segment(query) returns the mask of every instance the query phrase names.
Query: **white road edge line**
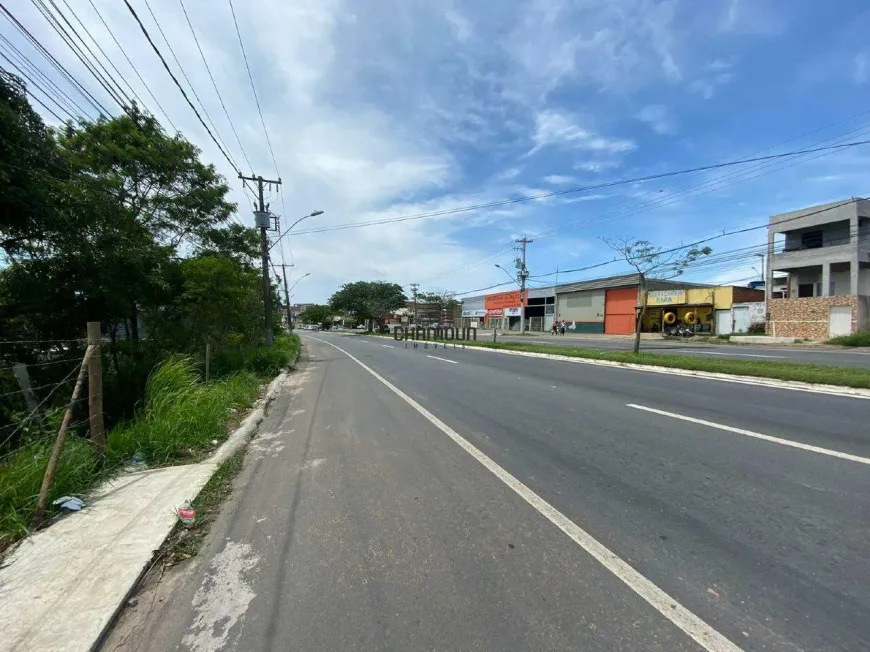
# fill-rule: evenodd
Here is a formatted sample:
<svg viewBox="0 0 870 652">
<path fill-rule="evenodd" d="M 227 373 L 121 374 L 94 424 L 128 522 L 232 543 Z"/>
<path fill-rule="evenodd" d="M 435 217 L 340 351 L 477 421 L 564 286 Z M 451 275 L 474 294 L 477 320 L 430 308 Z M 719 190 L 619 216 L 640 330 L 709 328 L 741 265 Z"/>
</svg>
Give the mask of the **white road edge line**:
<svg viewBox="0 0 870 652">
<path fill-rule="evenodd" d="M 485 454 L 413 399 L 347 351 L 325 340 L 313 338 L 342 352 L 382 383 L 450 438 L 516 493 L 649 604 L 706 650 L 710 652 L 742 652 L 742 650 L 705 622 L 687 609 L 547 502 Z"/>
<path fill-rule="evenodd" d="M 635 404 L 627 404 L 628 407 L 709 427 L 795 448 L 864 464 L 870 465 L 870 458 L 863 457 L 780 438 L 713 422 Z"/>
<path fill-rule="evenodd" d="M 383 344 L 380 346 L 387 348 L 395 348 L 391 345 L 389 345 Z"/>
<path fill-rule="evenodd" d="M 451 360 L 435 356 L 429 355 L 426 357 L 430 358 L 453 364 L 458 364 L 458 362 L 456 361 Z"/>
</svg>

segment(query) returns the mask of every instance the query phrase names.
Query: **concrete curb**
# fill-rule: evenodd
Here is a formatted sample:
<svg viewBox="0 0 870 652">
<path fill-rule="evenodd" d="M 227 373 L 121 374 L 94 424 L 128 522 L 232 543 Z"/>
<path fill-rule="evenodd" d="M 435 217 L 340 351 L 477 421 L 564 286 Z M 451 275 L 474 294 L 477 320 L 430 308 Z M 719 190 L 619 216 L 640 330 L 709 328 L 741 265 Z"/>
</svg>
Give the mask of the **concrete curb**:
<svg viewBox="0 0 870 652">
<path fill-rule="evenodd" d="M 255 406 L 252 412 L 245 417 L 239 426 L 231 433 L 226 441 L 204 462 L 216 464 L 215 470 L 228 459 L 247 444 L 253 437 L 259 425 L 265 417 L 267 411 L 277 395 L 281 386 L 288 376 L 288 372 L 284 371 L 271 381 L 263 398 Z"/>
<path fill-rule="evenodd" d="M 727 382 L 789 390 L 865 399 L 870 399 L 870 389 L 856 388 L 832 385 L 806 383 L 797 381 L 786 381 L 762 377 L 734 375 L 715 372 L 707 372 L 630 363 L 531 352 L 500 349 L 470 345 L 466 350 L 475 350 L 519 356 L 545 359 L 582 364 L 622 368 L 655 373 L 695 377 Z"/>
</svg>

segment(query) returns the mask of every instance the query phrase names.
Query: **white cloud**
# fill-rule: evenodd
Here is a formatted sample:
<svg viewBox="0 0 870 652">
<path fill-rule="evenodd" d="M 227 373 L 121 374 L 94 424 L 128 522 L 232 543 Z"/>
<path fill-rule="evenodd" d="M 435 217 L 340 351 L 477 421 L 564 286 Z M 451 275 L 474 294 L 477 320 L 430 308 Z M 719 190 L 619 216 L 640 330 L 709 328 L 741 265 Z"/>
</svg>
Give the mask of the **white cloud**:
<svg viewBox="0 0 870 652">
<path fill-rule="evenodd" d="M 733 64 L 720 59 L 716 59 L 705 64 L 701 69 L 699 73 L 699 77 L 691 82 L 688 87 L 689 91 L 700 95 L 705 100 L 712 98 L 720 87 L 731 82 L 733 78 Z"/>
<path fill-rule="evenodd" d="M 600 172 L 618 167 L 619 167 L 620 163 L 612 160 L 586 160 L 578 163 L 574 165 L 574 168 L 580 170 L 588 172 Z"/>
<path fill-rule="evenodd" d="M 551 185 L 564 185 L 574 183 L 577 181 L 573 177 L 562 175 L 552 174 L 554 175 L 549 175 L 543 178 L 545 182 Z"/>
<path fill-rule="evenodd" d="M 600 152 L 612 154 L 629 152 L 635 149 L 636 145 L 632 140 L 600 136 L 576 123 L 575 118 L 569 114 L 553 110 L 545 110 L 537 113 L 535 120 L 536 124 L 533 136 L 534 146 L 529 155 L 549 146 L 566 147 L 595 152 Z"/>
<path fill-rule="evenodd" d="M 773 0 L 727 0 L 721 16 L 719 27 L 721 31 L 725 32 L 755 36 L 778 36 L 788 27 L 789 17 L 786 11 L 787 3 L 777 3 Z"/>
<path fill-rule="evenodd" d="M 666 106 L 662 105 L 647 105 L 639 112 L 634 116 L 639 120 L 648 124 L 657 134 L 670 135 L 676 133 L 677 129 L 676 123 Z"/>
<path fill-rule="evenodd" d="M 852 78 L 856 84 L 863 84 L 867 82 L 870 77 L 870 54 L 866 51 L 862 51 L 854 57 Z"/>
</svg>

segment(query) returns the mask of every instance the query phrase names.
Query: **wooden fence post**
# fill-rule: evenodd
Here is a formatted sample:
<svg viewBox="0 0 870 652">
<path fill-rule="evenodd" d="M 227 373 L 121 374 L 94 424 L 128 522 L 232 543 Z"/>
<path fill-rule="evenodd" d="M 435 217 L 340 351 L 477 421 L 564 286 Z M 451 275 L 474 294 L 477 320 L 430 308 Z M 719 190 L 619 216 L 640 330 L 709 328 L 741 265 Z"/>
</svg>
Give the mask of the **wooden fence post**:
<svg viewBox="0 0 870 652">
<path fill-rule="evenodd" d="M 29 413 L 34 414 L 41 422 L 42 418 L 41 413 L 36 414 L 39 410 L 39 405 L 35 394 L 32 388 L 26 363 L 17 363 L 12 368 L 13 373 L 23 394 Z"/>
<path fill-rule="evenodd" d="M 87 329 L 88 344 L 92 351 L 88 361 L 89 413 L 90 436 L 95 453 L 99 456 L 106 456 L 106 435 L 103 414 L 101 347 L 101 331 L 100 322 L 87 322 Z"/>
<path fill-rule="evenodd" d="M 82 361 L 72 395 L 65 412 L 61 426 L 45 471 L 39 494 L 36 511 L 33 523 L 34 527 L 41 524 L 44 516 L 48 494 L 58 465 L 59 460 L 67 435 L 75 404 L 78 398 L 88 371 L 89 361 L 93 352 L 93 347 L 88 346 Z"/>
</svg>

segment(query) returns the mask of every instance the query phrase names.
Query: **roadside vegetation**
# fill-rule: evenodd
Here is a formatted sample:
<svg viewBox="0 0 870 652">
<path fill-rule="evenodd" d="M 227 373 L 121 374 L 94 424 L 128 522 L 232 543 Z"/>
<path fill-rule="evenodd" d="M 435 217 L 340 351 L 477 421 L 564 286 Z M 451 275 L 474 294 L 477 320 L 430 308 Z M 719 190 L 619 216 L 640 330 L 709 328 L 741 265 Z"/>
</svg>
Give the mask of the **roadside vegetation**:
<svg viewBox="0 0 870 652">
<path fill-rule="evenodd" d="M 477 347 L 548 354 L 558 356 L 599 360 L 630 364 L 640 364 L 661 367 L 774 379 L 860 388 L 870 388 L 870 373 L 868 369 L 771 361 L 751 361 L 722 358 L 713 360 L 701 357 L 626 351 L 606 351 L 583 348 L 515 342 L 457 341 L 457 345 L 463 344 Z"/>
<path fill-rule="evenodd" d="M 851 347 L 870 347 L 870 331 L 863 331 L 852 335 L 839 337 L 830 339 L 827 343 L 837 345 Z"/>
<path fill-rule="evenodd" d="M 23 82 L 0 70 L 0 227 L 0 550 L 28 531 L 44 470 L 85 351 L 85 325 L 92 320 L 101 324 L 102 408 L 108 439 L 104 456 L 90 442 L 87 387 L 73 406 L 69 434 L 48 499 L 83 493 L 127 463 L 156 466 L 196 461 L 226 437 L 226 429 L 258 394 L 261 384 L 297 357 L 299 341 L 294 335 L 278 335 L 274 348 L 265 347 L 258 231 L 235 219 L 236 205 L 229 200 L 229 185 L 181 134 L 168 134 L 153 117 L 134 106 L 122 116 L 49 128 L 29 104 Z M 35 400 L 29 402 L 13 370 L 25 365 Z M 275 310 L 272 329 L 281 333 L 280 311 Z M 278 305 L 277 288 L 273 285 L 273 305 Z"/>
</svg>

